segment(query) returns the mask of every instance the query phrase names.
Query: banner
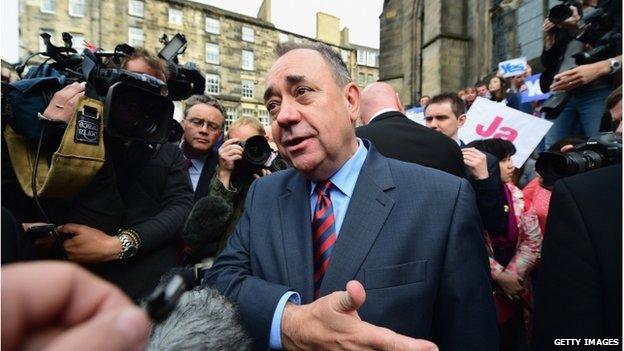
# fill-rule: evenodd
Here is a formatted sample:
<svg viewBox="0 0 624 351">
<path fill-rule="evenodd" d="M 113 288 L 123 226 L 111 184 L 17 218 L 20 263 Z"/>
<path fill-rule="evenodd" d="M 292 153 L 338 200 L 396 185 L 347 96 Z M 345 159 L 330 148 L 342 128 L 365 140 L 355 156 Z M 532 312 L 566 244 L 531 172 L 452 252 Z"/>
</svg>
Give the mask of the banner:
<svg viewBox="0 0 624 351">
<path fill-rule="evenodd" d="M 424 119 L 424 109 L 421 107 L 413 107 L 405 111 L 405 115 L 411 120 L 416 122 L 426 127 L 426 123 Z"/>
<path fill-rule="evenodd" d="M 525 82 L 527 89 L 521 92 L 521 102 L 523 103 L 535 101 L 545 100 L 550 97 L 550 93 L 544 93 L 541 91 L 540 84 L 539 80 L 541 76 L 541 73 L 534 75 L 527 78 Z"/>
<path fill-rule="evenodd" d="M 501 72 L 504 79 L 506 78 L 522 74 L 524 74 L 527 65 L 527 61 L 525 57 L 521 57 L 501 62 L 498 65 L 500 74 Z"/>
<path fill-rule="evenodd" d="M 467 114 L 466 123 L 458 130 L 459 138 L 466 143 L 468 143 L 474 140 L 497 138 L 508 140 L 513 143 L 516 149 L 516 153 L 512 156 L 512 160 L 515 167 L 521 167 L 553 124 L 552 122 L 527 114 L 515 109 L 510 108 L 502 104 L 479 97 L 477 97 Z"/>
</svg>

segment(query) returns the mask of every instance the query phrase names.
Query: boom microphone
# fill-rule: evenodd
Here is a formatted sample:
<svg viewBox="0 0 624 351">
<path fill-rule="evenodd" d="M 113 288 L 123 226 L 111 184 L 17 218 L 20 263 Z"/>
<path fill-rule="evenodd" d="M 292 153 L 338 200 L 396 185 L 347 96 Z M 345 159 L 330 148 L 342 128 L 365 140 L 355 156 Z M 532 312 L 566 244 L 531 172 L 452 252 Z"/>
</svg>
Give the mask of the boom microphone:
<svg viewBox="0 0 624 351">
<path fill-rule="evenodd" d="M 235 307 L 215 290 L 199 286 L 194 289 L 183 294 L 178 305 L 164 322 L 153 326 L 147 351 L 174 351 L 217 350 L 228 351 L 251 350 L 251 340 L 239 322 Z"/>
<path fill-rule="evenodd" d="M 208 245 L 218 243 L 225 234 L 227 227 L 228 221 L 232 213 L 232 208 L 225 200 L 219 197 L 209 195 L 198 200 L 192 209 L 182 231 L 182 237 L 186 244 L 190 247 L 194 257 L 207 257 L 213 255 L 209 253 L 203 254 L 204 250 Z"/>
</svg>

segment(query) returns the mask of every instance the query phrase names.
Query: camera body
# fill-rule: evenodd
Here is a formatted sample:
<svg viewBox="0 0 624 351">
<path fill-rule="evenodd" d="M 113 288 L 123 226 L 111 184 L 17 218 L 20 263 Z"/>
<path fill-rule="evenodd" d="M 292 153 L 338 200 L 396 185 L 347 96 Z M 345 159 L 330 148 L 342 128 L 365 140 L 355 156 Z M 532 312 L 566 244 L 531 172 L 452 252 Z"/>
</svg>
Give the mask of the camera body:
<svg viewBox="0 0 624 351">
<path fill-rule="evenodd" d="M 272 172 L 274 172 L 285 169 L 289 167 L 288 163 L 276 152 L 271 149 L 265 137 L 261 135 L 257 135 L 251 137 L 245 141 L 239 143 L 243 148 L 243 158 L 235 163 L 235 173 L 244 178 L 249 178 L 262 169 L 267 169 Z"/>
<path fill-rule="evenodd" d="M 621 163 L 622 153 L 622 142 L 621 135 L 611 132 L 603 133 L 591 138 L 587 142 L 574 146 L 573 150 L 568 152 L 541 152 L 535 166 L 537 171 L 543 179 L 544 186 L 552 186 L 556 180 L 606 166 Z"/>
</svg>

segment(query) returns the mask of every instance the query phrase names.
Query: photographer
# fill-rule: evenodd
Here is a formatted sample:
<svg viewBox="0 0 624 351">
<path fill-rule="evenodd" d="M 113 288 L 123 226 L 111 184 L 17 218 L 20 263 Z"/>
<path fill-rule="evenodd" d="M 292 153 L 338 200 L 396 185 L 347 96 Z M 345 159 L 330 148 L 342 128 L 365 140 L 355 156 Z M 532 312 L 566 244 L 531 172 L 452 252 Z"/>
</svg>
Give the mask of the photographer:
<svg viewBox="0 0 624 351">
<path fill-rule="evenodd" d="M 138 299 L 153 288 L 162 274 L 178 263 L 177 243 L 181 228 L 192 205 L 192 194 L 182 155 L 177 145 L 150 142 L 144 133 L 132 138 L 113 134 L 112 130 L 108 129 L 99 134 L 106 140 L 106 162 L 93 180 L 82 189 L 77 196 L 58 199 L 42 200 L 47 216 L 41 217 L 37 208 L 19 186 L 14 173 L 3 172 L 3 206 L 5 201 L 21 222 L 32 222 L 43 221 L 55 224 L 64 224 L 58 227 L 59 242 L 63 249 L 49 257 L 58 257 L 64 255 L 71 261 L 88 265 L 91 270 L 117 285 L 134 299 Z M 146 74 L 158 78 L 162 82 L 166 81 L 167 66 L 164 62 L 142 48 L 136 48 L 131 56 L 122 61 L 122 66 L 126 71 Z M 46 120 L 68 120 L 75 123 L 68 111 L 75 110 L 72 105 L 80 96 L 85 88 L 84 84 L 73 84 L 57 92 L 43 114 Z M 130 131 L 138 127 L 130 114 L 136 112 L 138 96 L 128 93 L 123 102 L 116 102 L 106 107 L 123 113 L 114 116 L 129 126 Z M 141 114 L 138 123 L 157 121 L 155 116 Z M 13 195 L 21 192 L 20 197 L 31 207 L 16 205 Z M 10 179 L 12 185 L 9 189 L 15 190 L 5 198 L 5 187 Z M 59 143 L 53 135 L 45 138 L 50 144 Z M 140 100 L 141 104 L 153 106 L 153 101 Z M 46 160 L 56 147 L 47 148 Z M 6 170 L 13 170 L 12 165 L 7 164 Z M 65 207 L 56 204 L 65 203 Z"/>
<path fill-rule="evenodd" d="M 216 172 L 210 183 L 210 190 L 209 195 L 211 195 L 223 198 L 229 204 L 233 210 L 227 225 L 227 229 L 223 234 L 217 249 L 217 253 L 221 252 L 227 241 L 228 234 L 233 232 L 242 214 L 244 202 L 247 192 L 253 180 L 271 173 L 268 169 L 264 169 L 252 174 L 247 174 L 242 168 L 241 160 L 243 159 L 243 153 L 244 149 L 241 143 L 254 136 L 265 136 L 264 126 L 255 118 L 251 117 L 241 117 L 230 125 L 227 135 L 227 139 L 219 149 L 219 164 Z"/>
<path fill-rule="evenodd" d="M 581 2 L 567 1 L 552 8 L 543 25 L 544 39 L 544 49 L 541 56 L 541 63 L 546 69 L 542 76 L 540 83 L 543 91 L 551 90 L 553 94 L 544 104 L 542 110 L 547 113 L 547 118 L 554 119 L 554 124 L 545 137 L 545 147 L 549 148 L 555 141 L 572 134 L 582 133 L 589 136 L 598 133 L 602 116 L 604 112 L 604 101 L 614 85 L 612 75 L 621 69 L 621 33 L 621 1 L 584 0 Z"/>
</svg>

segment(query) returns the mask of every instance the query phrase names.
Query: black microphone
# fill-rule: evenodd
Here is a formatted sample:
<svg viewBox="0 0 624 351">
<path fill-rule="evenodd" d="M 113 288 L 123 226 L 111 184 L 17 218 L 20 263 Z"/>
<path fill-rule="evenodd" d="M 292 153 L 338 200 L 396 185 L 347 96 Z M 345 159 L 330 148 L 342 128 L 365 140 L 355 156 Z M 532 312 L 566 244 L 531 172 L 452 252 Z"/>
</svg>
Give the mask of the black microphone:
<svg viewBox="0 0 624 351">
<path fill-rule="evenodd" d="M 145 302 L 145 306 L 149 316 L 155 322 L 159 323 L 165 320 L 175 308 L 183 294 L 198 284 L 198 280 L 192 270 L 186 269 L 174 269 L 161 278 L 161 282 L 150 295 Z"/>
<path fill-rule="evenodd" d="M 202 251 L 207 245 L 217 243 L 224 237 L 228 222 L 232 213 L 232 208 L 225 200 L 219 197 L 208 195 L 198 200 L 192 209 L 182 230 L 182 237 L 184 241 L 190 248 L 194 257 L 202 257 Z"/>
<path fill-rule="evenodd" d="M 239 321 L 236 308 L 216 290 L 198 286 L 182 295 L 179 303 L 164 322 L 153 325 L 147 350 L 177 350 L 215 350 L 228 351 L 251 350 L 252 342 Z"/>
</svg>

